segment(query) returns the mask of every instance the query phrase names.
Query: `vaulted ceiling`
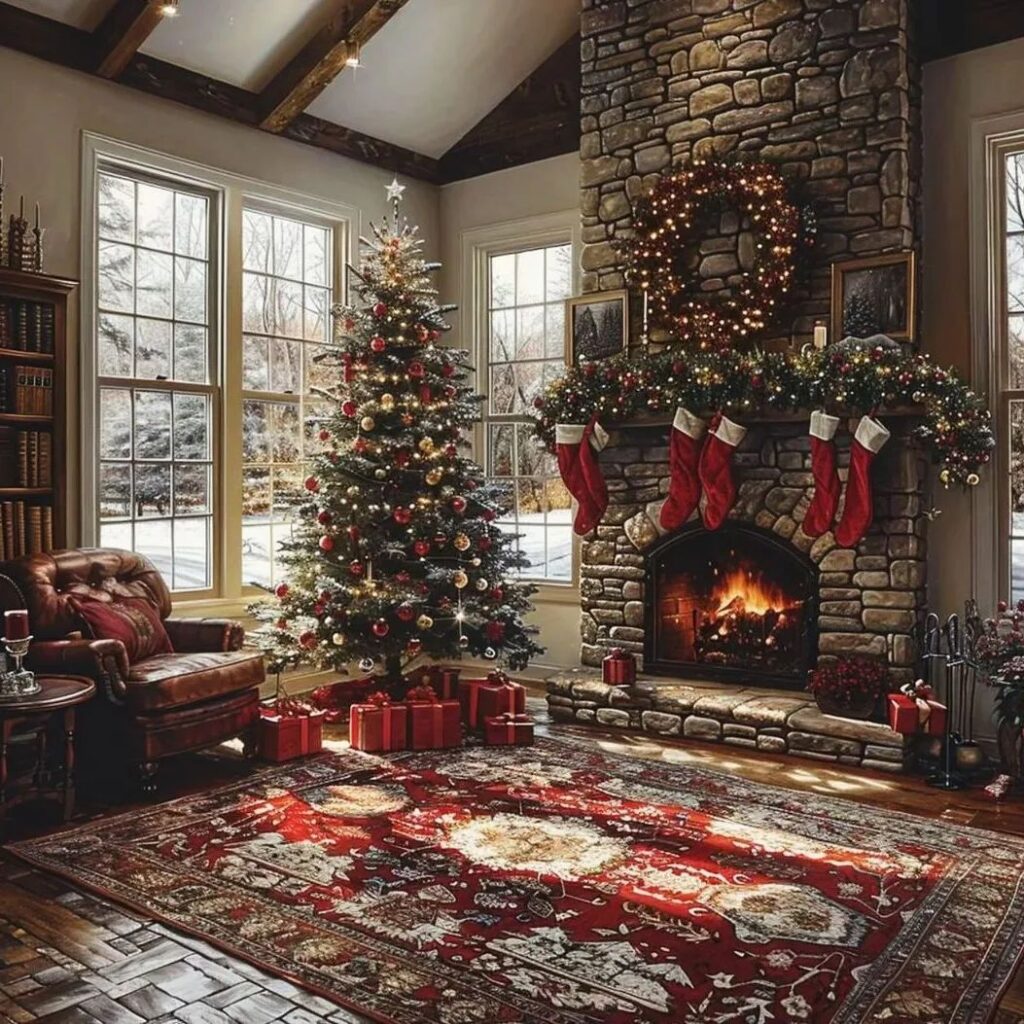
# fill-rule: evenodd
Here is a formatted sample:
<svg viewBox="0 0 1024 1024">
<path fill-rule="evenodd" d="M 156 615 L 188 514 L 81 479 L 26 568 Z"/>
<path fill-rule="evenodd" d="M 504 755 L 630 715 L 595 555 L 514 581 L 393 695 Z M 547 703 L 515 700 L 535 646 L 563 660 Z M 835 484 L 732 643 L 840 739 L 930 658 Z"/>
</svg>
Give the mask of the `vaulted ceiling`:
<svg viewBox="0 0 1024 1024">
<path fill-rule="evenodd" d="M 12 0 L 0 3 L 0 43 L 322 148 L 432 181 L 450 180 L 575 149 L 578 144 L 578 0 L 180 0 L 178 17 L 162 17 L 152 0 Z M 474 129 L 485 121 L 488 147 L 475 142 Z M 538 98 L 544 102 L 543 126 L 527 122 L 538 113 Z M 455 156 L 468 146 L 473 156 L 464 166 Z M 502 110 L 502 131 L 494 129 L 495 108 Z M 357 57 L 358 69 L 346 64 Z"/>
</svg>

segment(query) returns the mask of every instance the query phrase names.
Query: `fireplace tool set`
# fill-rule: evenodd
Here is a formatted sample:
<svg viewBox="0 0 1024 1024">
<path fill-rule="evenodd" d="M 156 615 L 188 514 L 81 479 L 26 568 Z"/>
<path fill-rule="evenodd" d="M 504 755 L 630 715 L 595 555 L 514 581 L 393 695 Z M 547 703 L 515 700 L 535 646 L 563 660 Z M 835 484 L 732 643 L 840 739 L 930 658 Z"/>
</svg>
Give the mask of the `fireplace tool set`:
<svg viewBox="0 0 1024 1024">
<path fill-rule="evenodd" d="M 936 737 L 931 753 L 938 756 L 939 768 L 925 778 L 929 785 L 946 790 L 966 788 L 985 767 L 985 755 L 973 736 L 973 711 L 978 682 L 979 669 L 974 656 L 974 646 L 978 633 L 979 621 L 972 602 L 968 602 L 963 621 L 955 612 L 942 624 L 936 614 L 930 613 L 925 620 L 922 654 L 923 667 L 922 676 L 926 684 L 939 693 L 947 708 L 944 735 Z"/>
</svg>

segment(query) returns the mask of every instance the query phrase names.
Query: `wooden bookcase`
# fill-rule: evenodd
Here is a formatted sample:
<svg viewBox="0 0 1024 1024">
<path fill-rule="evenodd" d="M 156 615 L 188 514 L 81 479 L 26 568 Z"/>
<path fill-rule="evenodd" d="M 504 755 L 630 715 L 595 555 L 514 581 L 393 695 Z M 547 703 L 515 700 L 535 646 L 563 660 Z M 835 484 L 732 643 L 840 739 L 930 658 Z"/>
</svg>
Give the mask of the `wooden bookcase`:
<svg viewBox="0 0 1024 1024">
<path fill-rule="evenodd" d="M 47 514 L 41 510 L 49 507 L 52 518 L 52 548 L 66 547 L 67 529 L 66 485 L 67 479 L 67 386 L 66 371 L 68 298 L 77 285 L 76 281 L 0 267 L 0 540 L 4 535 L 3 515 L 25 508 L 24 528 L 15 527 L 16 546 L 13 552 L 5 541 L 2 553 L 4 560 L 32 550 L 32 508 L 40 508 L 39 520 Z M 52 375 L 51 411 L 19 408 L 17 392 L 20 376 L 27 387 L 48 382 Z M 25 459 L 18 453 L 21 437 L 32 440 L 36 469 L 30 465 L 26 480 Z M 45 478 L 44 452 L 49 452 L 49 475 Z M 24 541 L 25 552 L 18 551 L 19 539 Z M 44 531 L 42 549 L 49 548 Z"/>
</svg>

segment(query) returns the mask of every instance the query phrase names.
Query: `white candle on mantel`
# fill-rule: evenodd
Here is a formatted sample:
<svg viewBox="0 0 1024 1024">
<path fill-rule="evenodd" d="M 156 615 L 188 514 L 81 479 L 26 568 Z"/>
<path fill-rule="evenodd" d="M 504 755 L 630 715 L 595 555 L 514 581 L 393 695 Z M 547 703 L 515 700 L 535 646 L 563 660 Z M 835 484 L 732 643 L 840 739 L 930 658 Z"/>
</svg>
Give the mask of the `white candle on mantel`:
<svg viewBox="0 0 1024 1024">
<path fill-rule="evenodd" d="M 815 349 L 820 350 L 826 347 L 828 340 L 828 330 L 824 323 L 819 321 L 815 323 L 813 333 L 813 344 Z"/>
</svg>

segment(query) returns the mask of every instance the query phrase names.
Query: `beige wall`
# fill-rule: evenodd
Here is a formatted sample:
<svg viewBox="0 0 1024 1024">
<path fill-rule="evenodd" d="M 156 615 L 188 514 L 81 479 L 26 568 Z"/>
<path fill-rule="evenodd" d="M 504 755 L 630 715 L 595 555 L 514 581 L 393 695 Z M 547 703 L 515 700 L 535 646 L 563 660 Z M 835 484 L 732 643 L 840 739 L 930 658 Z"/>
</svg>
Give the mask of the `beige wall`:
<svg viewBox="0 0 1024 1024">
<path fill-rule="evenodd" d="M 576 153 L 562 156 L 452 184 L 441 188 L 442 259 L 445 265 L 441 278 L 442 295 L 465 307 L 470 297 L 463 294 L 463 236 L 465 232 L 490 225 L 579 209 L 579 158 Z M 528 620 L 539 629 L 538 641 L 548 650 L 537 661 L 539 666 L 571 667 L 579 664 L 579 593 L 575 588 L 559 591 L 546 587 L 535 599 L 535 610 Z M 472 348 L 474 339 L 468 335 L 468 321 L 459 311 L 451 316 L 458 345 Z"/>
<path fill-rule="evenodd" d="M 356 207 L 363 218 L 379 216 L 386 208 L 383 186 L 392 178 L 390 173 L 119 86 L 0 48 L 0 154 L 5 158 L 6 198 L 8 210 L 24 192 L 29 210 L 36 201 L 42 204 L 47 272 L 80 279 L 81 195 L 81 135 L 86 130 L 318 198 Z M 439 237 L 437 187 L 407 180 L 405 212 L 419 225 L 433 253 Z M 70 437 L 78 439 L 77 379 L 77 310 L 73 305 L 69 352 Z M 69 454 L 69 521 L 76 522 L 79 453 L 74 443 Z"/>
</svg>

